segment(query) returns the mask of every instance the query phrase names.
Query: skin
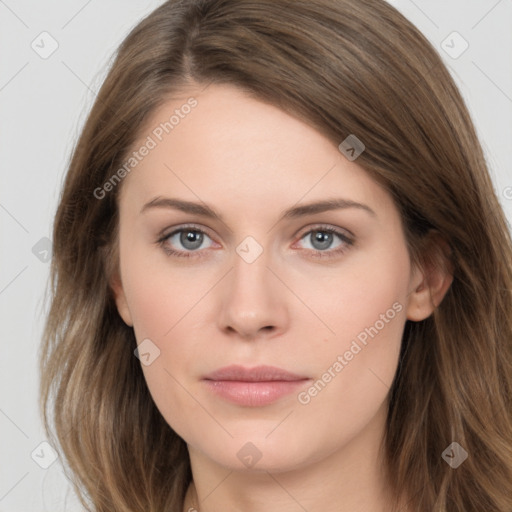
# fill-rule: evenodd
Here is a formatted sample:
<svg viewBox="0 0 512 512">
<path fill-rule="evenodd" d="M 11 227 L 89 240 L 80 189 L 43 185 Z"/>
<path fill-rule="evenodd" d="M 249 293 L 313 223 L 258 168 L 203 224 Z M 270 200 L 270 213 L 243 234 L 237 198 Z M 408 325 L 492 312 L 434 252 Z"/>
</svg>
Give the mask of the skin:
<svg viewBox="0 0 512 512">
<path fill-rule="evenodd" d="M 411 265 L 399 213 L 389 194 L 354 161 L 349 161 L 332 142 L 304 122 L 229 85 L 211 85 L 203 91 L 192 87 L 155 110 L 135 147 L 191 95 L 199 103 L 124 179 L 120 193 L 119 272 L 111 281 L 120 315 L 134 330 L 138 344 L 148 337 L 161 353 L 149 366 L 141 365 L 151 394 L 166 421 L 188 444 L 194 483 L 189 489 L 183 510 L 220 511 L 386 511 L 389 488 L 380 449 L 384 432 L 389 388 L 396 372 L 402 333 L 406 320 L 419 321 L 429 316 L 447 291 L 452 278 L 440 268 L 428 273 Z M 310 378 L 301 390 L 308 390 L 350 347 L 353 340 L 397 302 L 402 308 L 307 404 L 299 403 L 296 391 L 267 406 L 241 407 L 212 394 L 201 379 L 211 371 L 235 363 L 248 367 L 270 364 Z M 279 220 L 284 209 L 329 198 L 342 198 L 367 205 L 375 214 L 353 207 Z M 158 196 L 206 203 L 222 215 L 223 221 L 164 207 L 141 209 Z M 179 233 L 159 246 L 158 237 L 189 223 L 206 232 L 199 250 L 180 244 Z M 354 240 L 350 246 L 335 234 L 329 247 L 314 241 L 314 228 L 333 227 Z M 250 235 L 264 251 L 250 264 L 235 250 Z M 252 467 L 245 466 L 236 454 L 248 441 L 254 444 L 262 458 Z M 191 254 L 190 259 L 166 254 L 165 247 Z M 315 258 L 313 254 L 330 252 L 333 257 Z"/>
</svg>

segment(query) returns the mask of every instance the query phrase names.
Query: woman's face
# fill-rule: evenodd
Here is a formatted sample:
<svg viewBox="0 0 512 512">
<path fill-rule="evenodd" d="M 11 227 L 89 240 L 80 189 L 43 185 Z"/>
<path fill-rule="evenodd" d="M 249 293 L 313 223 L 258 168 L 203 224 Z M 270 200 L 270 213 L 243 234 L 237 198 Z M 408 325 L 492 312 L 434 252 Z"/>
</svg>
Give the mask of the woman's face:
<svg viewBox="0 0 512 512">
<path fill-rule="evenodd" d="M 161 107 L 153 114 L 135 147 L 137 162 L 124 179 L 120 196 L 120 282 L 113 284 L 120 316 L 135 330 L 143 372 L 153 399 L 167 422 L 188 444 L 191 450 L 222 466 L 235 469 L 256 468 L 277 471 L 300 467 L 341 451 L 369 432 L 381 432 L 387 409 L 387 395 L 396 372 L 403 328 L 411 308 L 411 293 L 422 277 L 412 269 L 398 212 L 389 194 L 333 144 L 309 125 L 228 85 L 211 85 L 202 93 L 191 90 Z M 339 202 L 336 207 L 312 206 L 326 201 Z M 350 134 L 340 134 L 340 143 Z"/>
</svg>

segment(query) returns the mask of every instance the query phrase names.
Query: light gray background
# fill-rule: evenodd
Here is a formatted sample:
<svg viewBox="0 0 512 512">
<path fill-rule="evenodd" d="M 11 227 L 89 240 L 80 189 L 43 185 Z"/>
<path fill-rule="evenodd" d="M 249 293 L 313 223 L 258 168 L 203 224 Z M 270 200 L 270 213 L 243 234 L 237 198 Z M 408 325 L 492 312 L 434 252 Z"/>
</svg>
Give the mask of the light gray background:
<svg viewBox="0 0 512 512">
<path fill-rule="evenodd" d="M 36 1 L 0 0 L 0 42 L 2 50 L 0 65 L 0 152 L 1 156 L 0 221 L 2 239 L 0 257 L 1 356 L 0 361 L 0 512 L 76 511 L 81 510 L 62 473 L 59 459 L 44 470 L 39 464 L 51 463 L 51 449 L 39 443 L 45 441 L 37 408 L 38 380 L 37 355 L 46 307 L 42 300 L 48 275 L 50 255 L 45 253 L 59 191 L 73 145 L 106 72 L 112 53 L 135 24 L 145 15 L 161 4 L 161 0 L 140 1 L 110 0 Z M 433 42 L 452 73 L 468 105 L 485 150 L 495 186 L 510 224 L 512 220 L 512 2 L 508 0 L 389 0 Z M 452 54 L 461 52 L 463 41 L 457 36 L 447 37 L 455 31 L 470 45 L 457 59 L 445 52 L 444 45 L 450 45 Z M 58 44 L 56 52 L 44 59 L 31 46 L 37 47 L 40 53 L 51 50 L 52 39 L 40 33 L 47 31 Z"/>
</svg>

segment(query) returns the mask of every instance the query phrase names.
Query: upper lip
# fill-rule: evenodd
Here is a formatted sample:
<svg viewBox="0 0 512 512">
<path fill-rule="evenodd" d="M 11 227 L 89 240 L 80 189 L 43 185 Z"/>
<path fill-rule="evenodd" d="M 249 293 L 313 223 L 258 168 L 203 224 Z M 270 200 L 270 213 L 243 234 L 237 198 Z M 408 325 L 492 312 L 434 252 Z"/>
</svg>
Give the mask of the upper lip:
<svg viewBox="0 0 512 512">
<path fill-rule="evenodd" d="M 277 367 L 264 365 L 248 368 L 238 365 L 231 365 L 215 370 L 204 377 L 205 380 L 226 381 L 264 382 L 273 381 L 296 381 L 309 379 L 307 377 L 298 375 Z"/>
</svg>

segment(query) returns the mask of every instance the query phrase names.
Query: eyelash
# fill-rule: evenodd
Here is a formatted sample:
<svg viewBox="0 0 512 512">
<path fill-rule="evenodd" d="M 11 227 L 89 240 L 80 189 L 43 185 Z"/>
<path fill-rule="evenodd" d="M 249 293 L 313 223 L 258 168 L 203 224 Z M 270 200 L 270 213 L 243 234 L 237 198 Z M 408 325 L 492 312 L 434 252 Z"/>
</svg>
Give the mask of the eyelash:
<svg viewBox="0 0 512 512">
<path fill-rule="evenodd" d="M 304 233 L 298 240 L 302 240 L 305 236 L 315 232 L 330 233 L 337 235 L 343 243 L 338 249 L 322 251 L 318 250 L 307 250 L 312 252 L 311 256 L 315 258 L 331 258 L 339 255 L 343 253 L 350 247 L 354 245 L 354 240 L 342 232 L 332 227 L 319 225 Z M 204 257 L 204 251 L 178 251 L 170 248 L 164 244 L 175 234 L 187 231 L 202 234 L 212 238 L 205 231 L 192 225 L 184 225 L 170 233 L 162 236 L 157 240 L 157 244 L 161 247 L 168 256 L 175 256 L 185 258 L 197 257 L 199 258 Z"/>
</svg>

